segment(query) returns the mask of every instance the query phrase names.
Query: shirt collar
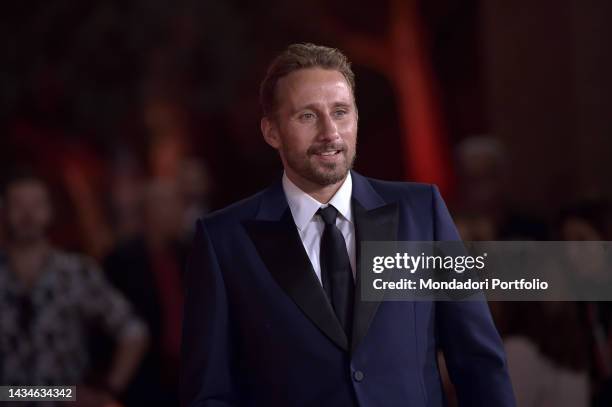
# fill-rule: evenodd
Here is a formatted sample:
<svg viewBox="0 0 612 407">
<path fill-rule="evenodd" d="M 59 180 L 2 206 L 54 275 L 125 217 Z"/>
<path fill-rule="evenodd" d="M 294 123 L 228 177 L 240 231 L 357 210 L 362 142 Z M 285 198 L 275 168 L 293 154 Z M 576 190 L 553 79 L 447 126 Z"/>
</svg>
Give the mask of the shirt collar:
<svg viewBox="0 0 612 407">
<path fill-rule="evenodd" d="M 287 177 L 286 173 L 283 174 L 282 181 L 283 188 L 295 223 L 299 231 L 303 230 L 313 217 L 319 208 L 328 206 L 328 204 L 334 206 L 343 217 L 348 221 L 352 223 L 352 209 L 351 205 L 352 185 L 352 180 L 350 170 L 342 185 L 327 204 L 322 204 L 298 187 Z"/>
</svg>

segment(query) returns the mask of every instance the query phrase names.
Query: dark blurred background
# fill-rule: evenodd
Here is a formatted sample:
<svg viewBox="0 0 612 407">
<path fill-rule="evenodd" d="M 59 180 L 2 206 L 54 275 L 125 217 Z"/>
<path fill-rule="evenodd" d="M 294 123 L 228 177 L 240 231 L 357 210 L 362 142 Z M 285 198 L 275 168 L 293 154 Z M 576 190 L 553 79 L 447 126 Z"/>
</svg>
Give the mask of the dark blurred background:
<svg viewBox="0 0 612 407">
<path fill-rule="evenodd" d="M 122 292 L 149 326 L 152 342 L 169 351 L 182 294 L 170 274 L 180 275 L 196 217 L 258 191 L 280 175 L 281 166 L 275 152 L 263 142 L 259 129 L 258 87 L 270 59 L 292 42 L 311 42 L 341 48 L 352 61 L 357 78 L 357 100 L 360 114 L 357 170 L 370 177 L 438 183 L 465 239 L 610 240 L 608 201 L 612 192 L 612 54 L 610 50 L 612 2 L 601 0 L 514 1 L 486 0 L 280 1 L 168 1 L 151 0 L 79 2 L 58 0 L 5 3 L 0 16 L 0 181 L 6 184 L 14 171 L 28 168 L 48 184 L 56 212 L 51 234 L 55 247 L 87 254 L 99 261 L 112 285 Z M 589 400 L 603 391 L 612 371 L 609 349 L 604 357 L 607 368 L 599 370 L 598 348 L 612 349 L 609 320 L 568 304 L 542 311 L 538 320 L 574 321 L 577 325 L 562 329 L 554 325 L 545 339 L 526 321 L 519 330 L 512 304 L 493 308 L 500 331 L 532 339 L 532 350 L 577 376 L 564 379 L 586 386 Z M 585 337 L 584 342 L 566 340 L 567 348 L 547 353 L 550 336 L 565 332 Z M 145 278 L 151 273 L 153 300 L 134 281 Z M 585 351 L 584 363 L 567 362 L 561 355 L 574 354 L 577 347 Z"/>
</svg>

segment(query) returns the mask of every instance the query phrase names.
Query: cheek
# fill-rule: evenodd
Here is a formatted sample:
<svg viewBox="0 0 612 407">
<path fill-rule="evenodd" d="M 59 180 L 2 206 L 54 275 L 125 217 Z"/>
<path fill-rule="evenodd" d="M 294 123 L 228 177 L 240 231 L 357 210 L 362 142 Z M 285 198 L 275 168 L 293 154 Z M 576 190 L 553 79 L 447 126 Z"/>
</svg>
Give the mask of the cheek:
<svg viewBox="0 0 612 407">
<path fill-rule="evenodd" d="M 345 132 L 343 138 L 344 140 L 350 150 L 355 150 L 356 148 L 357 133 L 353 130 Z"/>
<path fill-rule="evenodd" d="M 52 213 L 51 209 L 47 208 L 45 208 L 40 211 L 40 215 L 38 218 L 41 224 L 49 224 L 52 218 Z"/>
<path fill-rule="evenodd" d="M 15 204 L 12 204 L 12 208 L 9 210 L 7 210 L 6 215 L 8 219 L 14 221 L 18 221 L 23 218 L 27 215 L 28 211 L 23 205 L 21 206 L 15 206 Z"/>
<path fill-rule="evenodd" d="M 312 138 L 307 130 L 303 128 L 297 128 L 289 128 L 284 133 L 280 139 L 284 150 L 295 153 L 301 153 L 306 152 L 312 143 Z"/>
<path fill-rule="evenodd" d="M 341 124 L 340 131 L 343 135 L 344 139 L 348 141 L 352 141 L 356 140 L 357 132 L 357 124 L 356 120 L 351 120 L 344 122 Z"/>
<path fill-rule="evenodd" d="M 14 212 L 16 211 L 7 211 L 5 219 L 6 219 L 6 223 L 11 226 L 14 226 L 19 223 L 19 219 L 20 219 L 19 215 Z"/>
</svg>

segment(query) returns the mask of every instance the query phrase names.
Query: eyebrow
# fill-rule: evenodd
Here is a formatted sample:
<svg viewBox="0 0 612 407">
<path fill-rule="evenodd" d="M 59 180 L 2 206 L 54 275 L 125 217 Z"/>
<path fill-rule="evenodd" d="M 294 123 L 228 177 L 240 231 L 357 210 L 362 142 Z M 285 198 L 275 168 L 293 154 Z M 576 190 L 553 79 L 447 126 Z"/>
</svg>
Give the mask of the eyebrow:
<svg viewBox="0 0 612 407">
<path fill-rule="evenodd" d="M 294 114 L 304 110 L 315 110 L 319 109 L 317 104 L 312 104 L 312 103 L 293 109 L 292 114 Z M 334 108 L 342 107 L 345 108 L 353 108 L 352 104 L 345 102 L 336 102 L 331 106 Z"/>
</svg>

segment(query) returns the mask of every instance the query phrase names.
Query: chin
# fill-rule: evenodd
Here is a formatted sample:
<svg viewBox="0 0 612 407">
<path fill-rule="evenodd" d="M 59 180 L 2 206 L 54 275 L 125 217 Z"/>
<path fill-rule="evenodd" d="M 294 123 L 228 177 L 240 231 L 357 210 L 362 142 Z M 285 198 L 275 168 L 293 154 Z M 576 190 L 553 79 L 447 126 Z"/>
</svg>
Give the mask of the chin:
<svg viewBox="0 0 612 407">
<path fill-rule="evenodd" d="M 327 186 L 335 184 L 343 180 L 346 176 L 348 172 L 348 169 L 340 171 L 336 169 L 334 170 L 320 171 L 316 171 L 313 177 L 313 181 L 322 186 Z"/>
</svg>

